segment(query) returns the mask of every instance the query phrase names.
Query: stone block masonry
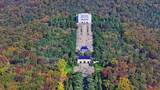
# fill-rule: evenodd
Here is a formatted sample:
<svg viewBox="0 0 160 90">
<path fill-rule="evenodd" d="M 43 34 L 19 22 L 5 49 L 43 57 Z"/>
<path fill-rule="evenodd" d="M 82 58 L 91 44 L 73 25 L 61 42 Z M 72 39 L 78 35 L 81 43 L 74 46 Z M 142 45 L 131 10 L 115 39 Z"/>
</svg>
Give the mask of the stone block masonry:
<svg viewBox="0 0 160 90">
<path fill-rule="evenodd" d="M 82 55 L 79 53 L 93 52 L 93 35 L 91 29 L 92 22 L 92 18 L 91 14 L 87 13 L 81 13 L 77 15 L 78 20 L 77 25 L 76 46 L 76 52 L 78 53 L 77 58 L 77 64 L 80 66 L 76 66 L 74 69 L 75 72 L 81 72 L 84 77 L 85 77 L 93 73 L 94 71 L 94 67 L 92 65 L 92 55 L 87 55 L 89 56 L 83 55 Z"/>
</svg>

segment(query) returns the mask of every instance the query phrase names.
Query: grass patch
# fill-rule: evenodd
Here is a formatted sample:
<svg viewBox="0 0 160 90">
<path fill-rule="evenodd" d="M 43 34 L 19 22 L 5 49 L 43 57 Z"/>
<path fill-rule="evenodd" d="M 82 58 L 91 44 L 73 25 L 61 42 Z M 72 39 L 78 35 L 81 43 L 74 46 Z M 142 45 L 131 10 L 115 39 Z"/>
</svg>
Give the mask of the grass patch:
<svg viewBox="0 0 160 90">
<path fill-rule="evenodd" d="M 68 64 L 65 68 L 65 71 L 68 73 L 72 73 L 73 71 L 73 67 L 69 65 Z"/>
<path fill-rule="evenodd" d="M 94 65 L 96 72 L 98 72 L 102 71 L 103 67 L 97 64 L 94 64 Z"/>
</svg>

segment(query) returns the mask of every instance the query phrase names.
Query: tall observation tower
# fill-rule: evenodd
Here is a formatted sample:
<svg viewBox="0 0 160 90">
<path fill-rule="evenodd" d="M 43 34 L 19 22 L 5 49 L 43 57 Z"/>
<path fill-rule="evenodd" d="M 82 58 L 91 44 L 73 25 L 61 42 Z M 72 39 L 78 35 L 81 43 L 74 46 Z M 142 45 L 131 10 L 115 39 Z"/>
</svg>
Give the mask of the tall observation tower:
<svg viewBox="0 0 160 90">
<path fill-rule="evenodd" d="M 76 72 L 81 72 L 84 77 L 85 77 L 92 74 L 94 71 L 94 67 L 92 65 L 92 55 L 90 55 L 86 54 L 88 55 L 84 54 L 88 52 L 93 52 L 93 35 L 91 29 L 92 19 L 92 15 L 88 13 L 81 13 L 77 15 L 77 30 L 76 45 L 76 52 L 78 53 L 77 56 L 77 64 L 80 66 L 75 67 L 74 70 Z"/>
<path fill-rule="evenodd" d="M 76 16 L 78 16 L 78 20 L 77 25 L 78 26 L 77 30 L 77 34 L 76 49 L 77 52 L 82 52 L 91 51 L 92 53 L 93 49 L 93 45 L 92 47 L 93 41 L 93 37 L 91 29 L 92 19 L 92 18 L 91 14 L 87 13 L 81 13 Z"/>
<path fill-rule="evenodd" d="M 81 13 L 77 15 L 77 20 L 78 18 L 77 25 L 77 31 L 76 46 L 76 52 L 80 53 L 93 52 L 93 35 L 91 30 L 92 18 L 91 14 L 87 13 Z M 80 64 L 91 64 L 91 55 L 85 56 L 87 55 L 78 55 L 78 58 L 77 63 Z"/>
</svg>

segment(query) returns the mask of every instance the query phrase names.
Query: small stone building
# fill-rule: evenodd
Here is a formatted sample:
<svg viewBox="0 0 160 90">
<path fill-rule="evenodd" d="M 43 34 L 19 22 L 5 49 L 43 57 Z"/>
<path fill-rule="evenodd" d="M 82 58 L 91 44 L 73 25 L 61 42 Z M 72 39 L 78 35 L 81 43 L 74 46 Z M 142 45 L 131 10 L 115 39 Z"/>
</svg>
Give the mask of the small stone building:
<svg viewBox="0 0 160 90">
<path fill-rule="evenodd" d="M 91 62 L 91 57 L 89 56 L 79 56 L 77 62 L 79 64 L 90 64 Z"/>
</svg>

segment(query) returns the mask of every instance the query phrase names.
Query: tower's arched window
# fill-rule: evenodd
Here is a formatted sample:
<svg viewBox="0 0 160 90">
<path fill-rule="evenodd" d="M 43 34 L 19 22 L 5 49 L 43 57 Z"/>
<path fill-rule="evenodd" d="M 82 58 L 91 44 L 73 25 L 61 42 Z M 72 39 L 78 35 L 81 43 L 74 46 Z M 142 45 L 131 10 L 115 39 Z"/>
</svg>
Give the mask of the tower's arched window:
<svg viewBox="0 0 160 90">
<path fill-rule="evenodd" d="M 89 27 L 87 25 L 87 35 L 89 35 Z"/>
<path fill-rule="evenodd" d="M 81 27 L 81 31 L 80 29 L 81 32 L 80 32 L 82 36 L 82 25 Z"/>
</svg>

